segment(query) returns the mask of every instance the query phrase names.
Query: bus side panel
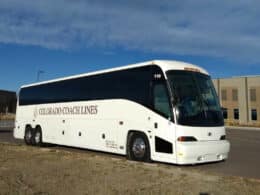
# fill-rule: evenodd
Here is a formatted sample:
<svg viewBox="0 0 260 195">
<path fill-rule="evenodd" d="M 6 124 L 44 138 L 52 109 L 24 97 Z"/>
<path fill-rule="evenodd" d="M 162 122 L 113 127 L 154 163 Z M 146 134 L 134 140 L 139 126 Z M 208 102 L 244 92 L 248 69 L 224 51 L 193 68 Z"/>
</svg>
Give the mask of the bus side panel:
<svg viewBox="0 0 260 195">
<path fill-rule="evenodd" d="M 129 131 L 138 131 L 144 133 L 147 137 L 150 144 L 151 150 L 151 159 L 159 161 L 164 161 L 174 163 L 176 162 L 175 137 L 175 125 L 169 120 L 138 104 L 130 101 L 124 100 L 112 100 L 108 101 L 99 102 L 102 107 L 104 112 L 104 116 L 100 115 L 104 120 L 105 124 L 110 120 L 115 123 L 112 125 L 105 125 L 110 133 L 111 135 L 115 135 L 114 140 L 117 139 L 115 147 L 118 147 L 117 153 L 126 154 L 127 136 Z M 157 137 L 169 144 L 171 151 L 160 151 L 156 150 L 155 145 L 155 138 Z M 117 151 L 109 150 L 108 145 L 105 145 L 106 151 L 115 152 Z M 112 140 L 106 139 L 107 142 L 114 144 Z M 155 129 L 155 123 L 157 123 L 157 127 Z M 111 109 L 111 105 L 113 105 L 113 109 Z M 106 116 L 111 116 L 107 119 Z M 113 129 L 109 129 L 110 126 Z"/>
<path fill-rule="evenodd" d="M 176 156 L 175 139 L 176 141 L 175 135 L 175 131 L 176 125 L 171 121 L 151 111 L 150 115 L 151 121 L 150 123 L 153 134 L 152 144 L 153 148 L 152 159 L 156 161 L 161 161 L 165 162 L 174 163 L 176 162 Z"/>
<path fill-rule="evenodd" d="M 65 136 L 69 136 L 70 132 L 69 133 L 65 117 L 50 116 L 48 117 L 43 117 L 45 118 L 38 117 L 38 119 L 36 121 L 37 124 L 41 126 L 42 130 L 43 141 L 49 143 L 59 144 L 63 145 L 64 142 L 66 142 Z"/>
<path fill-rule="evenodd" d="M 126 154 L 127 136 L 130 131 L 136 131 L 143 132 L 147 137 L 149 141 L 151 149 L 151 159 L 159 161 L 174 162 L 175 158 L 174 129 L 174 124 L 166 119 L 155 113 L 151 110 L 141 105 L 131 101 L 119 99 L 115 100 L 86 101 L 69 103 L 45 104 L 34 106 L 25 106 L 19 108 L 24 117 L 25 118 L 17 117 L 20 124 L 32 124 L 33 127 L 40 125 L 42 129 L 43 137 L 44 142 L 77 147 L 122 154 Z M 80 113 L 65 113 L 61 112 L 58 114 L 54 112 L 45 110 L 60 108 L 74 108 L 79 106 L 84 108 L 91 106 L 97 106 L 97 112 L 89 113 L 90 112 Z M 155 137 L 158 137 L 172 144 L 172 153 L 158 152 L 155 147 Z M 23 138 L 24 134 L 24 130 L 16 137 Z M 153 126 L 157 122 L 158 127 Z"/>
<path fill-rule="evenodd" d="M 117 130 L 115 127 L 115 119 L 108 119 L 86 117 L 82 117 L 78 118 L 70 119 L 69 120 L 70 127 L 69 130 L 71 134 L 66 143 L 69 143 L 74 146 L 79 147 L 97 150 L 117 153 L 117 149 L 116 145 L 117 141 Z"/>
<path fill-rule="evenodd" d="M 24 136 L 26 125 L 31 125 L 33 128 L 35 124 L 34 120 L 35 106 L 17 106 L 16 117 L 15 122 L 15 126 L 13 134 L 15 138 L 19 139 L 23 139 L 24 137 Z"/>
</svg>

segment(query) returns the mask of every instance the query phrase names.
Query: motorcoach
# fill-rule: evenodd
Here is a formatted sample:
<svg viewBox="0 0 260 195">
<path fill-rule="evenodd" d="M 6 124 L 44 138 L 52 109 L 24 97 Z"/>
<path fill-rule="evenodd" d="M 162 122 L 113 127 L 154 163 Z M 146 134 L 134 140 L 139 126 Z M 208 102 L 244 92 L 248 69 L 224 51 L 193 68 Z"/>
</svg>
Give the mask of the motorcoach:
<svg viewBox="0 0 260 195">
<path fill-rule="evenodd" d="M 136 64 L 52 80 L 22 86 L 19 92 L 14 137 L 20 139 L 24 139 L 27 144 L 39 146 L 45 143 L 50 143 L 126 155 L 128 159 L 140 161 L 157 161 L 178 164 L 192 164 L 226 160 L 228 156 L 230 145 L 226 138 L 223 118 L 217 95 L 208 72 L 202 68 L 191 64 L 175 61 L 155 60 Z"/>
</svg>

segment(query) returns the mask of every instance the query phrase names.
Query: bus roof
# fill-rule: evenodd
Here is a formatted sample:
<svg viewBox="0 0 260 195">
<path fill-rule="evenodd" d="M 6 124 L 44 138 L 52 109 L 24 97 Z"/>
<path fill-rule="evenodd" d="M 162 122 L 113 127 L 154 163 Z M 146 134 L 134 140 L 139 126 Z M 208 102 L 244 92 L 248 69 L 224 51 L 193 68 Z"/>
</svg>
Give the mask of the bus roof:
<svg viewBox="0 0 260 195">
<path fill-rule="evenodd" d="M 198 66 L 184 62 L 179 61 L 167 60 L 151 60 L 153 61 L 148 61 L 139 63 L 122 66 L 114 68 L 107 69 L 91 72 L 81 74 L 65 77 L 40 82 L 24 85 L 20 87 L 22 88 L 29 87 L 44 84 L 61 81 L 64 80 L 77 78 L 105 73 L 122 70 L 126 70 L 128 69 L 146 66 L 153 65 L 157 65 L 165 72 L 169 70 L 186 70 L 200 72 L 208 75 L 208 72 L 204 69 Z"/>
</svg>

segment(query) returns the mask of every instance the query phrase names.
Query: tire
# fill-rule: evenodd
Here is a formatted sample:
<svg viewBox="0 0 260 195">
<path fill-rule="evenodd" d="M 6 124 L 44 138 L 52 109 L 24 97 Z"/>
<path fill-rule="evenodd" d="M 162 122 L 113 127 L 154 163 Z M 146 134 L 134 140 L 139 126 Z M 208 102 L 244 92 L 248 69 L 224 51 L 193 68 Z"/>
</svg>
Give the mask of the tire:
<svg viewBox="0 0 260 195">
<path fill-rule="evenodd" d="M 32 145 L 33 130 L 32 129 L 30 126 L 26 126 L 25 131 L 24 140 L 27 145 Z"/>
<path fill-rule="evenodd" d="M 33 133 L 32 140 L 32 145 L 37 146 L 41 146 L 43 145 L 42 138 L 42 131 L 40 126 L 37 126 L 34 131 Z"/>
<path fill-rule="evenodd" d="M 127 146 L 127 158 L 131 160 L 138 161 L 147 162 L 151 162 L 150 155 L 150 148 L 148 140 L 146 136 L 142 133 L 135 132 L 131 132 L 128 137 Z"/>
</svg>

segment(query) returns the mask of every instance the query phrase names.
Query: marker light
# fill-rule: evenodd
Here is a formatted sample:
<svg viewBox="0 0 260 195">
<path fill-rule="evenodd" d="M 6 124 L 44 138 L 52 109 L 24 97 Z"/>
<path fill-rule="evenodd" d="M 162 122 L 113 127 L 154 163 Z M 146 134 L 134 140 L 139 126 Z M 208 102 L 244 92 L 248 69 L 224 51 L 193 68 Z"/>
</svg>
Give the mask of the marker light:
<svg viewBox="0 0 260 195">
<path fill-rule="evenodd" d="M 192 141 L 196 141 L 198 140 L 194 137 L 190 136 L 181 136 L 177 138 L 177 141 L 184 142 Z"/>
<path fill-rule="evenodd" d="M 196 68 L 186 67 L 185 66 L 184 70 L 196 72 L 200 72 L 200 70 Z"/>
</svg>

